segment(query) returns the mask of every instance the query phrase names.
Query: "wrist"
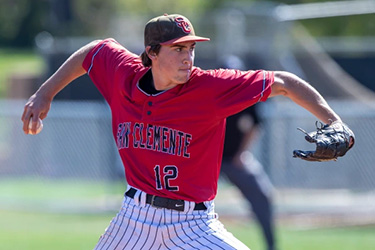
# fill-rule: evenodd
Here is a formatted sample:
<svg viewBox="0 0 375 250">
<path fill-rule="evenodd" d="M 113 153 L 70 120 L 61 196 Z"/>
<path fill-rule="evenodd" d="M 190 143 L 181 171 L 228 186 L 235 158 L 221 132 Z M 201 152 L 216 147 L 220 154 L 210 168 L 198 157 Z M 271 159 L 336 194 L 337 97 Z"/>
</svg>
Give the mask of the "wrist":
<svg viewBox="0 0 375 250">
<path fill-rule="evenodd" d="M 343 122 L 340 118 L 335 118 L 337 119 L 329 119 L 329 125 L 340 124 L 344 123 Z"/>
<path fill-rule="evenodd" d="M 42 99 L 46 101 L 52 102 L 53 99 L 56 94 L 49 90 L 49 89 L 42 85 L 35 93 L 34 95 L 37 97 Z"/>
</svg>

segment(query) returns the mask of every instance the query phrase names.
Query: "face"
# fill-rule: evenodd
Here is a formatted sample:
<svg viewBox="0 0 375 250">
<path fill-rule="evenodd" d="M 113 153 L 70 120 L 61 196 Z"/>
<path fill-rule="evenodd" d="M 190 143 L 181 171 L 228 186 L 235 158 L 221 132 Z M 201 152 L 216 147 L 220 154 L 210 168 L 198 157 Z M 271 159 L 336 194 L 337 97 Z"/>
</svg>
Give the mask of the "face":
<svg viewBox="0 0 375 250">
<path fill-rule="evenodd" d="M 189 77 L 190 77 L 194 61 L 195 52 L 195 42 L 185 42 L 181 43 L 172 45 L 162 45 L 160 50 L 158 54 L 151 57 L 152 61 L 152 70 L 154 78 L 155 87 L 161 89 L 167 89 L 175 86 L 179 84 L 183 84 L 188 81 Z"/>
</svg>

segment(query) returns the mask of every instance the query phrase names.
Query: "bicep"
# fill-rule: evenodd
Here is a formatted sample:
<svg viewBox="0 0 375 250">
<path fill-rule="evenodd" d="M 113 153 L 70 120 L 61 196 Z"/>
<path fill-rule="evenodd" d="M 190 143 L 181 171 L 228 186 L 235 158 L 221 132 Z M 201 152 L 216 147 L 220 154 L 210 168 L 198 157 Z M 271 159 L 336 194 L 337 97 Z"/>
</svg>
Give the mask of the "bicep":
<svg viewBox="0 0 375 250">
<path fill-rule="evenodd" d="M 67 81 L 70 82 L 77 78 L 86 73 L 86 71 L 83 66 L 83 63 L 87 55 L 99 42 L 99 40 L 96 40 L 82 47 L 72 54 L 63 64 L 57 71 L 61 71 L 61 75 L 65 77 L 66 77 Z"/>
<path fill-rule="evenodd" d="M 290 92 L 291 85 L 296 84 L 300 81 L 300 79 L 292 73 L 280 71 L 275 71 L 274 74 L 274 81 L 271 87 L 271 92 L 270 97 L 272 97 L 280 95 L 286 96 L 291 93 Z"/>
</svg>

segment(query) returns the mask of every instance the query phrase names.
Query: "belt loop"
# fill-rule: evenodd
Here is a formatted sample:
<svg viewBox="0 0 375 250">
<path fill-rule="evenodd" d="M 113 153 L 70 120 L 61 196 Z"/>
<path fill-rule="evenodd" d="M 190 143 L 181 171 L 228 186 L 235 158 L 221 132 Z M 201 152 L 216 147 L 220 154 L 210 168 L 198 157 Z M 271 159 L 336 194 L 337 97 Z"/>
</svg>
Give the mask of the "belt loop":
<svg viewBox="0 0 375 250">
<path fill-rule="evenodd" d="M 206 207 L 207 208 L 207 212 L 213 212 L 213 211 L 215 204 L 213 200 L 209 201 L 204 201 L 203 203 Z"/>
<path fill-rule="evenodd" d="M 185 199 L 184 204 L 184 212 L 186 213 L 190 213 L 194 210 L 195 206 L 195 203 L 194 202 L 186 201 Z"/>
<path fill-rule="evenodd" d="M 151 199 L 150 205 L 153 206 L 154 206 L 154 201 L 156 196 L 154 194 L 153 196 L 152 194 Z"/>
<path fill-rule="evenodd" d="M 147 194 L 144 192 L 140 192 L 140 197 L 139 195 L 140 200 L 139 198 L 140 202 L 140 205 L 144 207 L 146 206 L 146 198 Z"/>
<path fill-rule="evenodd" d="M 136 188 L 136 192 L 133 199 L 134 199 L 134 201 L 135 205 L 139 206 L 140 204 L 140 196 L 142 193 L 143 192 L 139 190 L 137 189 Z"/>
</svg>

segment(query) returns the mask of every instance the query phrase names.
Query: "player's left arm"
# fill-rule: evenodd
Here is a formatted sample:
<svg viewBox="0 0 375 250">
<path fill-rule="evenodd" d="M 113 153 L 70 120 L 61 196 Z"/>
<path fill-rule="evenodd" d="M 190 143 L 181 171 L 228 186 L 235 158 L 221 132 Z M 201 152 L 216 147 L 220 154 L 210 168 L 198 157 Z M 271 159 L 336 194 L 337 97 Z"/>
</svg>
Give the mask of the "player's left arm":
<svg viewBox="0 0 375 250">
<path fill-rule="evenodd" d="M 302 79 L 295 75 L 291 73 L 282 71 L 274 71 L 274 82 L 271 87 L 271 92 L 270 97 L 281 95 L 289 98 L 297 104 L 310 112 L 324 123 L 342 122 L 340 117 L 335 113 L 322 96 L 317 90 L 308 83 Z"/>
</svg>

